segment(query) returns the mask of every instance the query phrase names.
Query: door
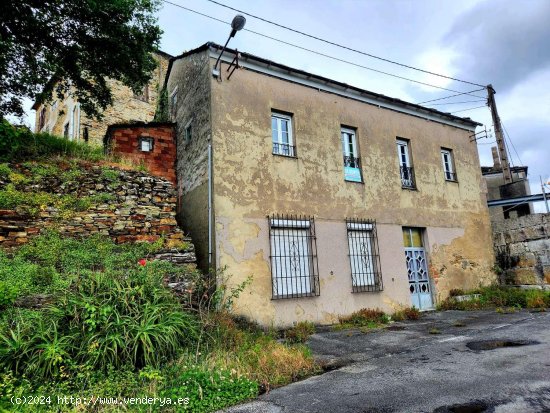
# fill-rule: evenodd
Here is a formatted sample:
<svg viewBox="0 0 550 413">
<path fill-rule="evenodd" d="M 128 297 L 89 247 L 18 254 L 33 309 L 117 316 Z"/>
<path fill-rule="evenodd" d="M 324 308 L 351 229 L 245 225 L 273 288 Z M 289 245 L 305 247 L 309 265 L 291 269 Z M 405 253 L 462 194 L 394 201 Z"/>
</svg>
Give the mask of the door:
<svg viewBox="0 0 550 413">
<path fill-rule="evenodd" d="M 431 285 L 427 268 L 426 255 L 422 240 L 422 230 L 418 228 L 403 227 L 403 235 L 405 250 L 405 255 L 411 300 L 413 306 L 421 310 L 433 309 L 433 302 L 432 298 Z"/>
</svg>

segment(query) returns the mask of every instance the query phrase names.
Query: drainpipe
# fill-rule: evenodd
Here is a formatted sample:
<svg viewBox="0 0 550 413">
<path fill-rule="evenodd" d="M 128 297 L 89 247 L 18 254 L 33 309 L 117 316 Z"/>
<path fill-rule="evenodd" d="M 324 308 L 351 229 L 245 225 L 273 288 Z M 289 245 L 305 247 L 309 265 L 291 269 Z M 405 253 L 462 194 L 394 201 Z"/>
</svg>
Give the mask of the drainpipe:
<svg viewBox="0 0 550 413">
<path fill-rule="evenodd" d="M 209 270 L 212 266 L 212 147 L 209 139 L 208 146 L 208 262 Z"/>
</svg>

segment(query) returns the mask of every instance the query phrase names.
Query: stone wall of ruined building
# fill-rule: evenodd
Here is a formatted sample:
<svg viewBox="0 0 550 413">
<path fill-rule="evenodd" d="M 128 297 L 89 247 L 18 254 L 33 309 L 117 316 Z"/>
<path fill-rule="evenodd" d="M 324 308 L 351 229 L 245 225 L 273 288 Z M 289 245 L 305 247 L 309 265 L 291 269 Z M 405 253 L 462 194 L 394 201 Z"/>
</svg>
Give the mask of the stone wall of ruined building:
<svg viewBox="0 0 550 413">
<path fill-rule="evenodd" d="M 550 284 L 550 213 L 528 215 L 517 218 L 513 218 L 493 223 L 493 241 L 497 263 L 501 270 L 500 279 L 503 284 L 524 285 L 537 285 Z"/>
</svg>

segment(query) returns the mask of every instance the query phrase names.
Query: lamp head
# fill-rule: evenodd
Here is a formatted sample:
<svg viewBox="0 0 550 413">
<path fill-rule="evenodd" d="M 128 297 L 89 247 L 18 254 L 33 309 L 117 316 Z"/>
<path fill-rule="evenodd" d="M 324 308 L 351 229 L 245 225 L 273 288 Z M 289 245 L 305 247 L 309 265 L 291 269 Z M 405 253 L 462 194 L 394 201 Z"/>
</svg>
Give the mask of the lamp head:
<svg viewBox="0 0 550 413">
<path fill-rule="evenodd" d="M 230 36 L 230 37 L 234 37 L 237 31 L 238 31 L 242 30 L 245 25 L 246 21 L 245 17 L 241 15 L 236 15 L 233 19 L 231 24 L 232 30 Z"/>
</svg>

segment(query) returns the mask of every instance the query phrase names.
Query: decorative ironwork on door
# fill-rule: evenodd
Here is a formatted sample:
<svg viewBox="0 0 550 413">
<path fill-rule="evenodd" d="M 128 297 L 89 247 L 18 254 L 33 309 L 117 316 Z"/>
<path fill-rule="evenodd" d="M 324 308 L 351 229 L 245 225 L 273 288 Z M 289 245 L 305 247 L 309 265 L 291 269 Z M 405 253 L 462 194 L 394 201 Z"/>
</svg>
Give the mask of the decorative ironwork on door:
<svg viewBox="0 0 550 413">
<path fill-rule="evenodd" d="M 422 293 L 431 294 L 426 262 L 425 252 L 423 248 L 407 248 L 405 252 L 408 272 L 409 284 L 409 289 L 412 294 L 416 293 L 418 294 Z"/>
</svg>

